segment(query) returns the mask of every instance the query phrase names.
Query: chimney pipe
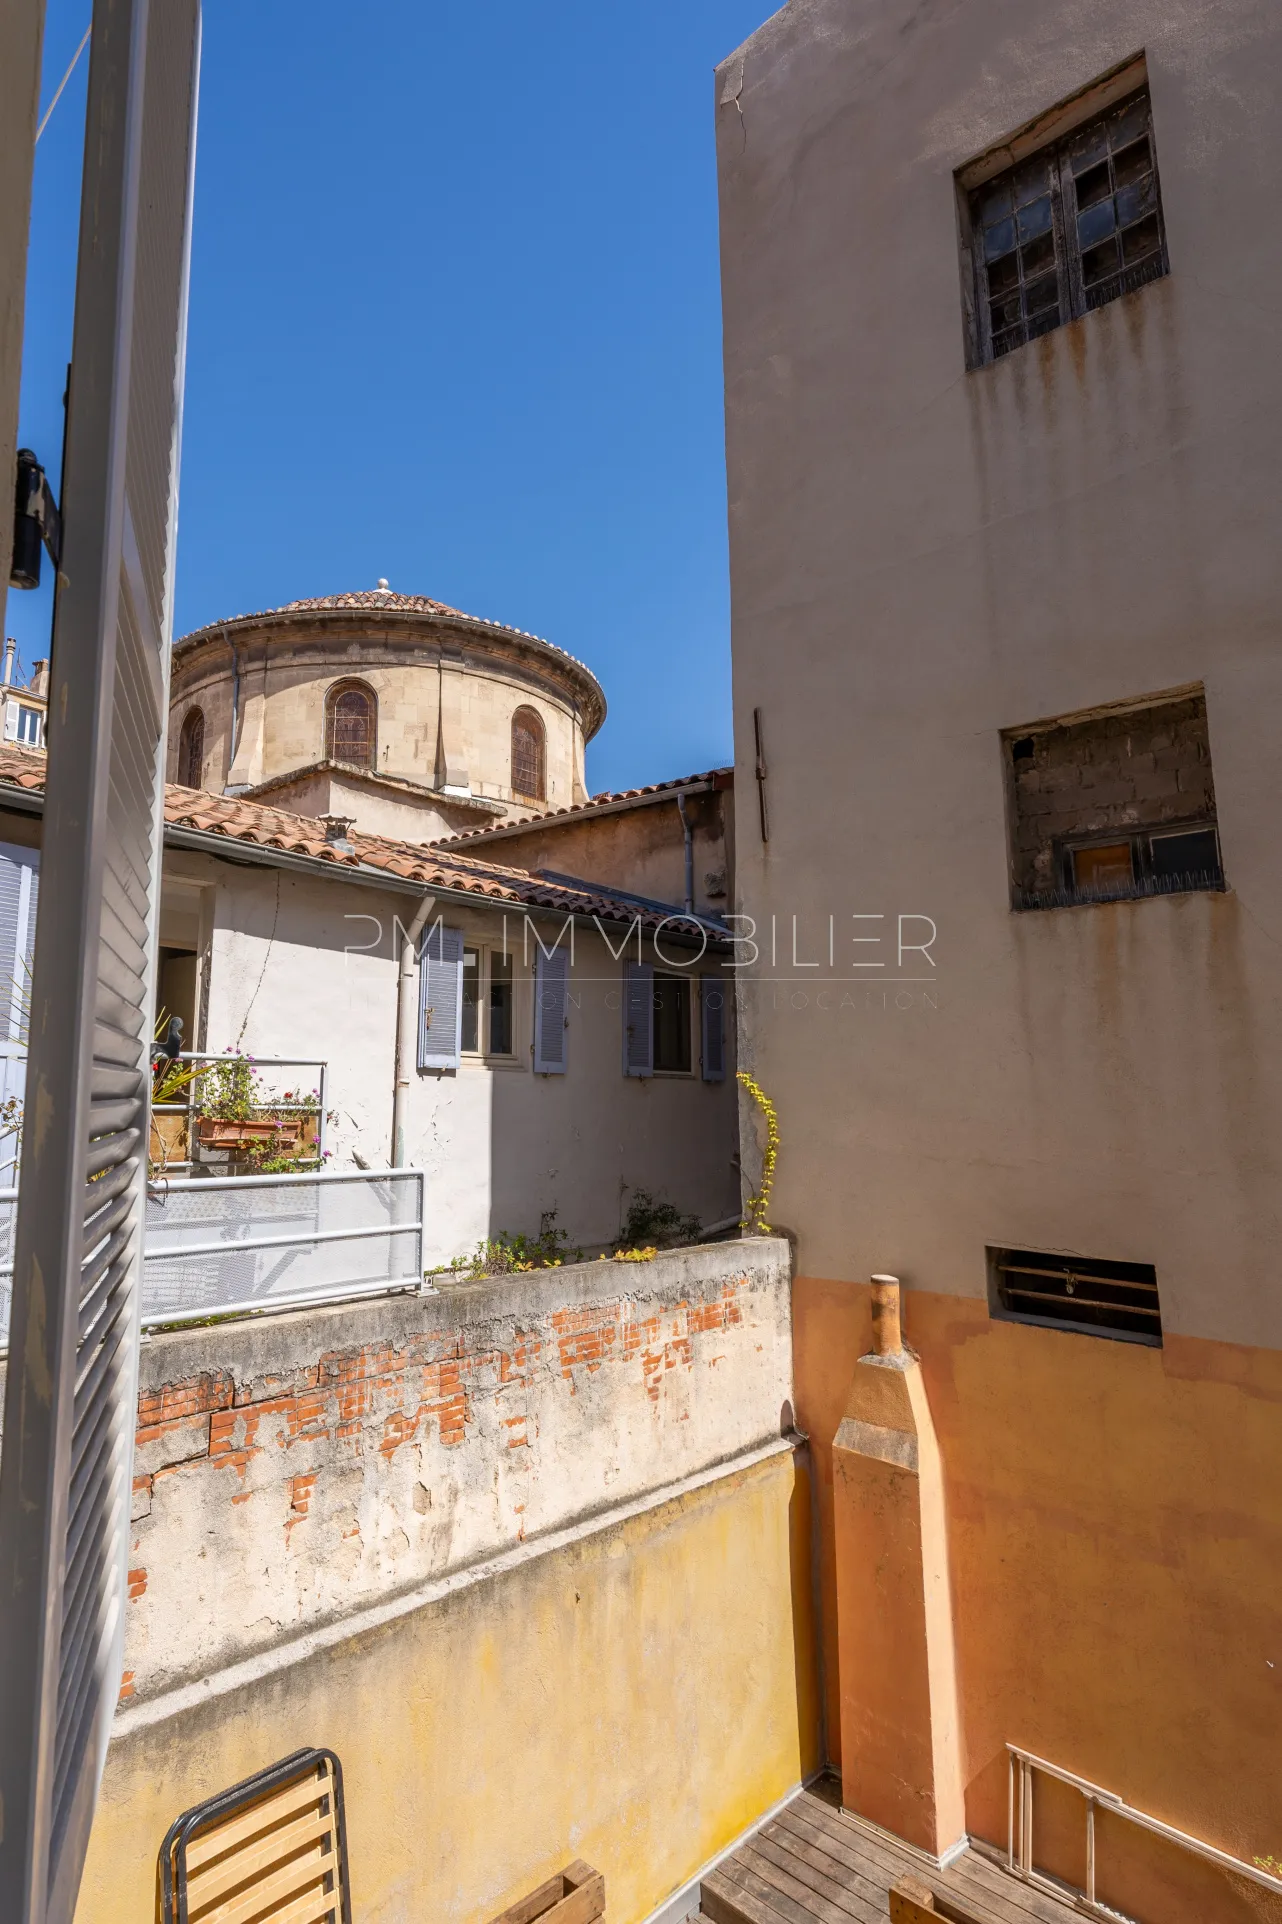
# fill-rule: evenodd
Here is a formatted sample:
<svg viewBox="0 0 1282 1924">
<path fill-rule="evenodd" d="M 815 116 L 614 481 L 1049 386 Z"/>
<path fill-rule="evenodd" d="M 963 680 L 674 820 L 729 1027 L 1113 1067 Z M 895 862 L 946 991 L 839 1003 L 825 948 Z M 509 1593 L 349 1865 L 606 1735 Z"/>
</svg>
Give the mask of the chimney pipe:
<svg viewBox="0 0 1282 1924">
<path fill-rule="evenodd" d="M 13 637 L 8 637 L 5 642 L 4 651 L 3 678 L 3 686 L 7 687 L 11 685 L 17 642 Z"/>
<path fill-rule="evenodd" d="M 882 1274 L 871 1276 L 873 1353 L 878 1356 L 890 1357 L 902 1355 L 900 1281 L 896 1276 Z"/>
</svg>

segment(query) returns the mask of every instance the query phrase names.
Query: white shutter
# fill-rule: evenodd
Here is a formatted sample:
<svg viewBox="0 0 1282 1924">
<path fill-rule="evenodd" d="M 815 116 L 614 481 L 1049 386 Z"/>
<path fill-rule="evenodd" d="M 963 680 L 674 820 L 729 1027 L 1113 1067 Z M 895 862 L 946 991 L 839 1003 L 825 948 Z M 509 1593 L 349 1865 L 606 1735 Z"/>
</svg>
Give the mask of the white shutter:
<svg viewBox="0 0 1282 1924">
<path fill-rule="evenodd" d="M 463 956 L 464 940 L 461 930 L 445 927 L 438 921 L 430 928 L 420 958 L 420 1004 L 418 1066 L 421 1070 L 445 1070 L 459 1067 L 461 1043 Z"/>
<path fill-rule="evenodd" d="M 700 979 L 702 1036 L 702 1077 L 705 1082 L 717 1082 L 725 1079 L 725 1019 L 726 985 L 722 978 L 712 975 L 703 975 Z"/>
<path fill-rule="evenodd" d="M 29 1001 L 29 969 L 35 920 L 30 899 L 31 868 L 35 851 L 0 843 L 0 1046 L 24 1042 L 26 1026 L 22 1016 Z"/>
<path fill-rule="evenodd" d="M 19 711 L 18 704 L 12 700 L 5 701 L 4 741 L 9 742 L 16 741 L 18 732 L 18 719 Z"/>
<path fill-rule="evenodd" d="M 534 1071 L 540 1074 L 565 1074 L 567 1067 L 569 954 L 558 947 L 549 955 L 539 949 L 536 954 L 534 1038 Z"/>
<path fill-rule="evenodd" d="M 653 1025 L 654 1011 L 653 968 L 651 964 L 630 962 L 625 965 L 623 1006 L 624 1026 L 624 1074 L 630 1076 L 647 1077 L 653 1074 Z"/>
</svg>

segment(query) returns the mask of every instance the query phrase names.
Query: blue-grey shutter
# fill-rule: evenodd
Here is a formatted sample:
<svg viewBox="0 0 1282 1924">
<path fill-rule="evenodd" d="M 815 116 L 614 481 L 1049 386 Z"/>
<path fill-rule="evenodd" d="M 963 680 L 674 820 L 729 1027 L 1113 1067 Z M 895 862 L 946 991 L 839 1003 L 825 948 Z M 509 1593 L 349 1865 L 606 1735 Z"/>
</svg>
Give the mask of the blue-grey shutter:
<svg viewBox="0 0 1282 1924">
<path fill-rule="evenodd" d="M 534 1038 L 534 1070 L 540 1074 L 566 1074 L 568 1054 L 568 1001 L 569 955 L 558 947 L 549 955 L 539 949 L 536 954 Z"/>
<path fill-rule="evenodd" d="M 442 1070 L 458 1068 L 461 1045 L 462 991 L 464 938 L 461 930 L 445 927 L 438 921 L 432 925 L 424 942 L 420 962 L 420 999 L 418 1065 L 421 1070 Z"/>
<path fill-rule="evenodd" d="M 702 1079 L 706 1082 L 717 1082 L 725 1079 L 725 1019 L 726 987 L 723 978 L 705 974 L 700 979 L 702 1035 Z"/>
<path fill-rule="evenodd" d="M 654 1011 L 653 968 L 650 963 L 625 963 L 623 1007 L 624 1025 L 624 1073 L 630 1076 L 647 1077 L 653 1074 L 653 1027 Z"/>
</svg>

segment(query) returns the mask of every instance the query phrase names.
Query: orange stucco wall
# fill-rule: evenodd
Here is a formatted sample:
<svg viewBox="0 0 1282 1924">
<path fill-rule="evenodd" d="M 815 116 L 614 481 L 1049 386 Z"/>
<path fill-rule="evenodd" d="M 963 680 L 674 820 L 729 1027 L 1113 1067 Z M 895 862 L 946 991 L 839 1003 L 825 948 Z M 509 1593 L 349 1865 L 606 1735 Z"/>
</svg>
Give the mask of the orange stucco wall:
<svg viewBox="0 0 1282 1924">
<path fill-rule="evenodd" d="M 1282 1849 L 1282 1353 L 1170 1336 L 1162 1350 L 991 1321 L 985 1303 L 912 1289 L 905 1294 L 905 1339 L 920 1353 L 943 1462 L 969 1832 L 1005 1844 L 1007 1740 L 1114 1790 L 1133 1804 L 1247 1860 Z M 840 1764 L 840 1695 L 831 1452 L 857 1357 L 871 1347 L 867 1286 L 800 1277 L 793 1288 L 797 1421 L 810 1434 L 817 1468 L 827 1745 Z M 1113 1821 L 1100 1827 L 1101 1897 L 1147 1924 L 1282 1917 L 1282 1901 Z M 1075 1793 L 1049 1791 L 1037 1804 L 1038 1860 L 1080 1884 L 1083 1823 Z"/>
</svg>

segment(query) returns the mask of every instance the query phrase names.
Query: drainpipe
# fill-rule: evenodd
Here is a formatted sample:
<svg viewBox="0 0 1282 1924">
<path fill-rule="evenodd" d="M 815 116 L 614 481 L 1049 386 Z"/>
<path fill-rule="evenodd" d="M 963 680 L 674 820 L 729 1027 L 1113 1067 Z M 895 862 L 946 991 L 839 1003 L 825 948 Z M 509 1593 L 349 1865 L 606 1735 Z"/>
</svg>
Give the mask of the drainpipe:
<svg viewBox="0 0 1282 1924">
<path fill-rule="evenodd" d="M 679 791 L 676 798 L 678 810 L 684 833 L 684 860 L 685 890 L 684 909 L 687 914 L 693 914 L 694 907 L 693 894 L 693 830 L 685 811 L 685 794 Z"/>
<path fill-rule="evenodd" d="M 436 899 L 429 894 L 421 902 L 408 929 L 396 922 L 401 931 L 395 1047 L 395 1071 L 392 1125 L 392 1168 L 405 1167 L 405 1115 L 415 1053 L 416 1009 L 415 984 L 415 963 L 419 939 Z"/>
<path fill-rule="evenodd" d="M 229 646 L 232 656 L 232 710 L 230 734 L 230 751 L 228 765 L 228 778 L 234 765 L 238 744 L 238 730 L 240 703 L 240 673 L 239 650 L 236 644 L 230 642 L 224 627 L 221 631 L 225 643 Z"/>
</svg>

